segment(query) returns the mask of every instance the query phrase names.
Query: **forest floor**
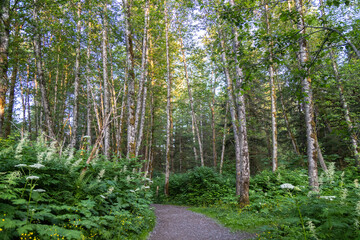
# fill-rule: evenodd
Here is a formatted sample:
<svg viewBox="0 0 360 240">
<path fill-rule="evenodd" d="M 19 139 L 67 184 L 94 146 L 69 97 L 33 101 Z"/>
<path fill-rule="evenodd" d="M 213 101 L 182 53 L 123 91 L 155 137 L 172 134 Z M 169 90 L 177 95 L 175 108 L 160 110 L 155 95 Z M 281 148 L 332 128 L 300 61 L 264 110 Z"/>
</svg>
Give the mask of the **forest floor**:
<svg viewBox="0 0 360 240">
<path fill-rule="evenodd" d="M 189 211 L 187 207 L 168 205 L 152 204 L 155 209 L 156 219 L 156 225 L 154 229 L 150 234 L 148 240 L 213 240 L 217 239 L 222 240 L 239 240 L 252 239 L 256 237 L 256 234 L 244 232 L 230 232 L 230 230 L 220 225 L 213 220 L 201 214 Z"/>
</svg>

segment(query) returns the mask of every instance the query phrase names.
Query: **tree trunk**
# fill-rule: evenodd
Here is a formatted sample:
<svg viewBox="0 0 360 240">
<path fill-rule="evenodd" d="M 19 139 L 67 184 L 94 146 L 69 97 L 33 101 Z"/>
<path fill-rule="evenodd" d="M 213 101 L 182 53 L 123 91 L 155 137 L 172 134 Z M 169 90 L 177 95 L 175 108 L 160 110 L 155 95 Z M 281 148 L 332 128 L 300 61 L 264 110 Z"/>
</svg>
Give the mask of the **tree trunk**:
<svg viewBox="0 0 360 240">
<path fill-rule="evenodd" d="M 192 93 L 189 81 L 188 73 L 187 68 L 187 64 L 184 49 L 183 41 L 181 31 L 181 29 L 179 29 L 180 33 L 180 46 L 182 54 L 183 60 L 184 69 L 188 92 L 190 105 L 191 109 L 192 123 L 193 139 L 195 144 L 195 131 L 196 133 L 196 134 L 199 146 L 201 164 L 202 168 L 204 166 L 204 162 L 203 151 L 202 143 L 198 126 L 195 112 L 194 107 Z M 194 144 L 194 153 L 197 158 L 196 147 Z"/>
<path fill-rule="evenodd" d="M 146 0 L 144 12 L 144 20 L 143 39 L 142 48 L 141 69 L 141 74 L 139 82 L 139 87 L 137 95 L 136 107 L 135 116 L 135 127 L 136 135 L 139 137 L 138 131 L 140 119 L 140 114 L 142 109 L 142 105 L 143 101 L 142 100 L 145 94 L 144 93 L 144 85 L 146 80 L 147 70 L 146 72 L 147 64 L 147 44 L 148 36 L 147 31 L 148 33 L 149 4 L 149 0 Z M 136 155 L 137 157 L 138 153 L 141 143 L 137 142 L 136 143 Z"/>
<path fill-rule="evenodd" d="M 125 18 L 125 30 L 126 40 L 127 56 L 128 90 L 128 96 L 127 100 L 128 110 L 127 133 L 127 157 L 130 158 L 135 157 L 136 153 L 136 140 L 135 117 L 135 84 L 134 61 L 134 57 L 132 39 L 131 28 L 130 24 L 131 14 L 131 0 L 124 0 Z"/>
<path fill-rule="evenodd" d="M 213 163 L 215 170 L 217 167 L 217 159 L 216 142 L 216 138 L 215 119 L 215 100 L 216 78 L 214 73 L 214 69 L 212 69 L 212 76 L 213 74 L 212 84 L 211 84 L 213 89 L 212 90 L 212 99 L 210 103 L 211 117 L 212 138 L 212 142 L 213 158 Z"/>
<path fill-rule="evenodd" d="M 28 131 L 31 138 L 32 125 L 31 122 L 31 116 L 30 99 L 30 88 L 29 84 L 30 78 L 30 68 L 28 63 L 27 66 L 27 74 L 26 91 L 26 100 L 28 116 Z"/>
<path fill-rule="evenodd" d="M 73 118 L 73 133 L 71 137 L 70 148 L 75 148 L 77 141 L 78 118 L 79 104 L 78 95 L 79 97 L 79 89 L 80 75 L 79 77 L 80 71 L 80 40 L 81 34 L 80 36 L 81 26 L 81 22 L 80 18 L 81 12 L 81 3 L 79 0 L 77 7 L 77 31 L 76 54 L 75 65 L 75 69 L 74 76 L 75 74 L 74 87 L 74 97 Z"/>
<path fill-rule="evenodd" d="M 232 80 L 230 76 L 225 50 L 226 52 L 224 37 L 222 33 L 220 32 L 219 34 L 222 51 L 221 57 L 223 62 L 225 75 L 227 83 L 228 96 L 230 105 L 230 110 L 233 128 L 235 143 L 236 166 L 236 195 L 237 195 L 241 198 L 240 193 L 241 195 L 241 170 L 242 172 L 241 163 L 241 143 L 238 126 L 237 125 L 237 111 L 236 113 L 237 106 L 234 95 Z"/>
<path fill-rule="evenodd" d="M 41 49 L 41 45 L 40 30 L 38 26 L 38 9 L 37 11 L 38 5 L 37 0 L 34 0 L 33 10 L 34 30 L 34 49 L 36 62 L 37 76 L 41 94 L 41 99 L 43 107 L 43 110 L 47 127 L 49 137 L 53 139 L 51 140 L 56 140 L 56 137 L 54 131 L 53 122 L 50 113 L 50 108 L 48 100 L 46 84 L 46 82 L 44 78 L 43 69 L 42 56 Z"/>
<path fill-rule="evenodd" d="M 141 74 L 137 99 L 136 113 L 135 120 L 135 128 L 137 132 L 138 126 L 140 120 L 140 128 L 137 135 L 138 135 L 136 145 L 136 156 L 138 156 L 143 136 L 143 132 L 145 120 L 146 106 L 147 91 L 146 80 L 147 76 L 148 50 L 147 44 L 148 40 L 148 35 L 149 13 L 149 0 L 147 0 L 145 8 L 144 24 L 142 53 Z M 141 113 L 141 120 L 140 117 L 140 111 Z"/>
<path fill-rule="evenodd" d="M 13 68 L 10 85 L 9 104 L 7 111 L 7 118 L 4 131 L 4 137 L 6 138 L 10 135 L 11 131 L 11 126 L 13 118 L 13 112 L 15 93 L 15 88 L 18 72 L 19 65 L 18 56 L 16 53 L 15 60 L 15 64 Z M 22 120 L 25 121 L 25 120 L 26 119 Z"/>
<path fill-rule="evenodd" d="M 166 109 L 167 115 L 166 138 L 166 160 L 165 181 L 165 187 L 164 192 L 167 197 L 169 194 L 169 186 L 170 168 L 170 164 L 171 160 L 170 157 L 171 133 L 171 71 L 170 64 L 169 47 L 169 43 L 168 28 L 169 24 L 168 22 L 167 7 L 166 0 L 164 4 L 165 6 L 164 12 L 165 18 L 165 29 L 166 51 L 167 73 L 167 105 Z"/>
<path fill-rule="evenodd" d="M 9 46 L 10 24 L 10 15 L 9 17 L 10 1 L 8 0 L 3 0 L 0 4 L 0 61 L 0 137 L 3 136 L 3 131 L 4 117 L 6 100 L 6 96 L 8 85 L 8 79 L 7 75 L 8 67 L 8 50 Z"/>
<path fill-rule="evenodd" d="M 88 145 L 87 146 L 87 150 L 90 151 L 92 141 L 91 122 L 91 85 L 90 78 L 91 74 L 90 65 L 91 55 L 90 51 L 91 37 L 91 23 L 89 20 L 88 27 L 88 38 L 87 49 L 86 68 L 86 83 L 87 103 L 87 111 L 86 116 L 87 128 L 87 137 L 88 135 L 87 141 Z"/>
<path fill-rule="evenodd" d="M 226 136 L 228 134 L 227 123 L 227 118 L 229 107 L 229 102 L 227 102 L 226 105 L 226 111 L 224 121 L 223 136 L 222 145 L 222 149 L 220 163 L 220 174 L 222 174 L 223 165 L 224 161 L 225 150 Z"/>
<path fill-rule="evenodd" d="M 270 61 L 269 68 L 270 85 L 271 105 L 271 109 L 272 131 L 272 169 L 274 173 L 277 170 L 278 166 L 278 159 L 277 155 L 278 151 L 277 144 L 277 126 L 276 119 L 277 115 L 276 106 L 276 91 L 274 81 L 274 77 L 273 56 L 273 50 L 272 48 L 273 44 L 272 39 L 269 44 L 268 50 L 269 52 L 269 63 Z M 267 29 L 267 35 L 269 36 L 271 35 L 270 20 L 268 7 L 268 3 L 266 1 L 265 8 L 265 13 Z"/>
<path fill-rule="evenodd" d="M 299 45 L 300 49 L 299 54 L 299 58 L 301 66 L 303 73 L 302 85 L 302 89 L 304 97 L 305 117 L 306 130 L 307 134 L 307 148 L 308 162 L 309 184 L 315 192 L 319 190 L 318 176 L 317 161 L 317 138 L 315 128 L 314 116 L 313 99 L 311 83 L 311 79 L 309 76 L 309 70 L 307 66 L 309 58 L 305 29 L 304 14 L 304 8 L 302 0 L 295 0 L 296 7 L 299 14 L 298 24 L 297 25 L 301 35 L 302 36 L 299 41 Z"/>
<path fill-rule="evenodd" d="M 240 160 L 241 173 L 240 204 L 241 208 L 242 207 L 249 204 L 249 195 L 250 173 L 250 165 L 248 145 L 247 134 L 246 118 L 246 114 L 245 97 L 243 92 L 241 91 L 243 83 L 244 76 L 242 70 L 239 65 L 238 60 L 239 57 L 237 49 L 239 48 L 238 35 L 237 29 L 233 26 L 232 28 L 234 35 L 233 42 L 235 57 L 235 66 L 237 78 L 236 77 L 237 97 L 236 97 L 238 108 L 238 114 L 240 125 L 239 133 L 241 152 L 241 162 Z M 235 7 L 234 0 L 230 0 L 230 4 Z"/>
</svg>

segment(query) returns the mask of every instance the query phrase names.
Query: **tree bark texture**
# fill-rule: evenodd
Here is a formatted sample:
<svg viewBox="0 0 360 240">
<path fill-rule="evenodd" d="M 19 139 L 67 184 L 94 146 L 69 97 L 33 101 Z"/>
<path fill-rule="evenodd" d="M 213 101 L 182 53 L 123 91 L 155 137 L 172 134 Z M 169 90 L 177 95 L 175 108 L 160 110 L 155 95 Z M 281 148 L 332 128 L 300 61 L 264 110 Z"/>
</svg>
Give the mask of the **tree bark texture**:
<svg viewBox="0 0 360 240">
<path fill-rule="evenodd" d="M 224 35 L 220 32 L 219 34 L 222 51 L 221 55 L 224 67 L 224 71 L 227 83 L 227 89 L 229 101 L 231 117 L 232 121 L 234 135 L 235 143 L 236 166 L 236 195 L 240 196 L 241 192 L 241 142 L 239 133 L 239 129 L 237 123 L 238 123 L 237 119 L 237 115 L 236 108 L 237 110 L 236 101 L 234 95 L 233 86 L 232 81 L 227 63 L 227 59 L 225 51 L 226 51 L 225 44 Z"/>
<path fill-rule="evenodd" d="M 8 69 L 8 58 L 10 27 L 10 18 L 9 14 L 10 6 L 10 0 L 3 0 L 0 4 L 0 61 L 0 138 L 3 134 L 3 128 L 4 118 L 6 99 L 6 94 L 8 86 L 8 79 L 7 75 Z"/>
<path fill-rule="evenodd" d="M 75 56 L 76 54 L 75 63 L 75 70 L 74 74 L 75 78 L 74 83 L 74 97 L 73 118 L 73 133 L 71 137 L 71 139 L 70 148 L 74 148 L 76 146 L 77 138 L 78 120 L 79 104 L 78 95 L 79 97 L 80 71 L 80 42 L 81 32 L 80 34 L 81 28 L 81 22 L 80 18 L 81 14 L 81 3 L 79 0 L 77 7 L 77 34 L 76 51 Z"/>
<path fill-rule="evenodd" d="M 215 94 L 216 84 L 216 78 L 214 72 L 214 70 L 212 70 L 213 79 L 212 82 L 212 99 L 210 103 L 211 117 L 211 121 L 212 137 L 212 141 L 213 159 L 213 163 L 215 170 L 217 167 L 217 159 L 216 142 L 216 138 L 215 119 L 215 100 L 216 92 Z"/>
<path fill-rule="evenodd" d="M 311 83 L 311 78 L 307 75 L 309 75 L 309 70 L 307 66 L 309 58 L 308 48 L 308 44 L 306 38 L 304 16 L 304 8 L 302 0 L 295 0 L 295 5 L 299 14 L 299 17 L 297 25 L 299 31 L 302 36 L 299 41 L 299 58 L 303 74 L 302 81 L 302 89 L 304 97 L 305 118 L 305 122 L 307 135 L 307 148 L 309 184 L 314 191 L 318 191 L 319 187 L 318 179 L 317 158 L 318 155 L 317 150 L 317 138 L 315 128 L 314 116 L 313 97 Z"/>
<path fill-rule="evenodd" d="M 140 135 L 138 131 L 140 119 L 140 114 L 142 109 L 142 105 L 143 101 L 142 100 L 144 96 L 144 85 L 146 80 L 147 70 L 146 72 L 147 66 L 147 47 L 148 33 L 147 35 L 148 30 L 149 4 L 149 0 L 147 0 L 145 4 L 144 15 L 144 22 L 143 37 L 142 48 L 141 69 L 141 73 L 139 82 L 139 86 L 137 96 L 136 106 L 135 117 L 135 128 L 136 134 L 134 134 L 138 136 Z M 140 145 L 139 147 L 137 146 L 142 144 L 137 141 L 136 144 L 136 149 L 140 148 Z M 138 154 L 138 150 L 136 150 L 136 157 Z"/>
<path fill-rule="evenodd" d="M 110 100 L 108 84 L 108 68 L 107 64 L 108 64 L 107 42 L 107 15 L 106 17 L 107 11 L 107 4 L 105 4 L 104 7 L 103 25 L 102 38 L 102 49 L 103 79 L 103 83 L 104 105 L 103 123 L 104 131 L 104 154 L 109 160 L 110 154 L 110 127 L 106 122 L 106 118 L 110 113 Z"/>
<path fill-rule="evenodd" d="M 11 77 L 10 85 L 9 102 L 8 108 L 7 111 L 7 116 L 6 123 L 4 131 L 4 137 L 6 138 L 10 135 L 11 131 L 11 126 L 13 118 L 13 111 L 15 95 L 15 87 L 18 73 L 19 65 L 18 55 L 16 52 L 15 61 L 15 65 L 14 65 Z M 24 120 L 25 122 L 25 117 Z"/>
<path fill-rule="evenodd" d="M 135 83 L 134 62 L 134 58 L 132 38 L 130 22 L 131 16 L 131 0 L 124 0 L 125 18 L 125 33 L 126 37 L 127 59 L 127 71 L 128 75 L 127 79 L 128 83 L 127 105 L 128 109 L 127 132 L 127 158 L 135 157 L 136 153 L 136 140 L 135 117 Z"/>
<path fill-rule="evenodd" d="M 90 151 L 91 144 L 92 142 L 92 138 L 91 133 L 92 135 L 91 126 L 91 84 L 90 79 L 91 73 L 90 66 L 91 54 L 90 50 L 91 38 L 91 22 L 89 22 L 88 25 L 88 38 L 87 49 L 86 68 L 86 83 L 87 103 L 87 110 L 86 117 L 87 127 L 86 125 L 88 139 L 87 140 L 88 144 L 87 146 L 87 150 Z"/>
<path fill-rule="evenodd" d="M 276 118 L 277 120 L 276 99 L 276 92 L 274 80 L 274 76 L 273 55 L 273 48 L 272 50 L 273 43 L 271 39 L 268 47 L 269 55 L 269 72 L 270 84 L 271 106 L 271 111 L 272 133 L 272 169 L 274 173 L 277 170 L 278 166 L 278 160 L 277 153 L 278 155 L 277 132 L 277 125 Z M 265 14 L 267 29 L 267 35 L 270 36 L 271 34 L 270 18 L 269 15 L 268 4 L 266 1 L 265 8 Z"/>
<path fill-rule="evenodd" d="M 145 9 L 143 37 L 142 55 L 141 70 L 141 75 L 139 84 L 139 88 L 137 97 L 137 101 L 135 121 L 135 128 L 137 132 L 136 152 L 136 156 L 138 156 L 142 141 L 145 121 L 146 106 L 147 90 L 146 82 L 148 71 L 147 72 L 148 56 L 148 49 L 147 45 L 148 39 L 149 9 L 149 0 L 147 0 L 146 3 Z M 138 130 L 139 121 L 140 121 L 140 126 Z M 139 117 L 141 112 L 141 118 Z"/>
<path fill-rule="evenodd" d="M 168 22 L 167 5 L 165 0 L 165 8 L 164 12 L 165 18 L 165 29 L 166 51 L 167 73 L 167 105 L 166 109 L 167 115 L 166 138 L 166 159 L 165 180 L 165 195 L 168 196 L 169 194 L 169 187 L 170 167 L 171 157 L 170 153 L 171 137 L 171 87 L 171 69 L 170 65 L 169 46 L 169 39 L 168 28 L 169 24 Z"/>
<path fill-rule="evenodd" d="M 226 109 L 224 121 L 223 134 L 222 145 L 222 149 L 220 163 L 220 174 L 222 174 L 223 165 L 224 161 L 225 150 L 226 136 L 227 135 L 229 130 L 227 128 L 227 117 L 229 109 L 229 102 L 227 102 L 226 105 Z"/>
<path fill-rule="evenodd" d="M 240 198 L 239 202 L 241 207 L 249 204 L 249 196 L 250 174 L 250 165 L 248 143 L 247 137 L 246 114 L 245 97 L 243 92 L 241 91 L 244 79 L 243 72 L 238 62 L 238 51 L 239 46 L 238 37 L 239 35 L 237 31 L 236 27 L 231 27 L 234 34 L 233 42 L 233 46 L 235 55 L 235 68 L 237 77 L 236 80 L 236 87 L 237 89 L 236 94 L 237 108 L 240 128 L 239 129 L 239 135 L 241 151 L 241 162 L 240 160 L 241 176 Z M 230 0 L 230 5 L 235 6 L 234 0 Z"/>
</svg>

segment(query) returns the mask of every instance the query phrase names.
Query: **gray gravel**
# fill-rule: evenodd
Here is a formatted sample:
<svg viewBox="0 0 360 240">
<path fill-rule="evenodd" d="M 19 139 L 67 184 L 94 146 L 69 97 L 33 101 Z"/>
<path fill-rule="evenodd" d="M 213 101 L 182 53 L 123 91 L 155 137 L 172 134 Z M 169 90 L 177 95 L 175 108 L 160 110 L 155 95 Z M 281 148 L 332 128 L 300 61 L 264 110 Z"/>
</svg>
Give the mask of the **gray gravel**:
<svg viewBox="0 0 360 240">
<path fill-rule="evenodd" d="M 201 214 L 189 211 L 186 207 L 167 205 L 162 205 L 154 204 L 155 212 L 157 217 L 155 229 L 150 234 L 148 240 L 216 240 L 214 239 L 223 240 L 239 240 L 252 239 L 256 235 L 244 232 L 238 232 L 232 233 L 226 228 L 218 224 L 213 220 Z"/>
</svg>

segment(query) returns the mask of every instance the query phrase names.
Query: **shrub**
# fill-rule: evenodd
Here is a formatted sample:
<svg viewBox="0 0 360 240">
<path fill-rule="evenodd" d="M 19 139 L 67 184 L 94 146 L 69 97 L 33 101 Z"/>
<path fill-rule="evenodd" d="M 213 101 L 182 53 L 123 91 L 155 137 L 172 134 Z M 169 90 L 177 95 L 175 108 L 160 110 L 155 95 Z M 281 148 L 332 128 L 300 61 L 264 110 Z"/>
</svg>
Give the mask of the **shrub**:
<svg viewBox="0 0 360 240">
<path fill-rule="evenodd" d="M 155 202 L 159 203 L 168 202 L 180 204 L 196 206 L 205 205 L 210 205 L 221 201 L 225 201 L 229 199 L 228 196 L 234 194 L 235 186 L 232 186 L 232 182 L 227 178 L 220 175 L 211 168 L 205 167 L 198 167 L 183 174 L 174 174 L 170 176 L 169 183 L 169 192 L 170 196 L 166 199 L 163 193 L 164 185 L 164 178 L 162 177 L 156 178 L 152 187 Z M 158 185 L 160 190 L 157 196 L 155 192 Z"/>
<path fill-rule="evenodd" d="M 74 239 L 129 239 L 137 237 L 154 225 L 154 214 L 149 209 L 151 194 L 147 188 L 148 181 L 142 178 L 136 169 L 141 165 L 137 159 L 118 159 L 113 162 L 103 160 L 101 156 L 95 159 L 90 165 L 86 166 L 87 153 L 83 151 L 72 152 L 67 150 L 60 155 L 54 144 L 47 144 L 42 137 L 35 142 L 31 142 L 24 138 L 17 144 L 11 144 L 1 149 L 0 156 L 0 209 L 0 239 L 46 239 L 55 238 Z M 87 166 L 86 174 L 80 178 L 80 173 Z"/>
</svg>

